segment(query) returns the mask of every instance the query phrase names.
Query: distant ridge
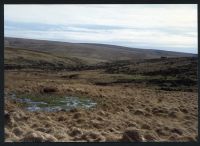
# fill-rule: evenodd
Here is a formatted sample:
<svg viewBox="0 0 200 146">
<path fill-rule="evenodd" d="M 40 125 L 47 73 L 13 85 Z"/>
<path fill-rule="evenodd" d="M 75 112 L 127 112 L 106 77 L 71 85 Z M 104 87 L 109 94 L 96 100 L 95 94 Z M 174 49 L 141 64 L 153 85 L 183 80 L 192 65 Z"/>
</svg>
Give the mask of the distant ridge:
<svg viewBox="0 0 200 146">
<path fill-rule="evenodd" d="M 164 57 L 194 57 L 198 56 L 196 54 L 167 51 L 148 49 L 143 49 L 126 47 L 113 45 L 88 43 L 72 43 L 55 41 L 39 40 L 31 39 L 17 38 L 5 37 L 4 39 L 4 43 L 5 47 L 16 48 L 26 49 L 34 51 L 38 51 L 52 53 L 58 55 L 69 57 L 74 57 L 79 58 L 91 63 L 95 63 L 108 61 L 119 60 L 125 60 L 144 59 L 148 59 Z"/>
</svg>

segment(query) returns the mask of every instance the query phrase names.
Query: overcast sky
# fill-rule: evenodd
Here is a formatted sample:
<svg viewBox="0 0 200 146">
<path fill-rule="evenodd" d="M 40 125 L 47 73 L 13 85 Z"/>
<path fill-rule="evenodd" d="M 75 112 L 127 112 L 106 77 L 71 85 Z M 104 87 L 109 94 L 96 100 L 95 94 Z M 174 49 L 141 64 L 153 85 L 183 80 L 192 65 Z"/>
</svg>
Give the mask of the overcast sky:
<svg viewBox="0 0 200 146">
<path fill-rule="evenodd" d="M 144 4 L 138 5 L 134 4 L 122 5 L 116 5 L 4 5 L 4 14 L 5 36 L 27 38 L 72 42 L 87 43 L 98 43 L 111 44 L 132 47 L 151 49 L 156 49 L 183 52 L 197 53 L 197 5 L 193 4 L 177 5 L 178 4 L 168 5 L 164 4 L 162 5 Z"/>
</svg>

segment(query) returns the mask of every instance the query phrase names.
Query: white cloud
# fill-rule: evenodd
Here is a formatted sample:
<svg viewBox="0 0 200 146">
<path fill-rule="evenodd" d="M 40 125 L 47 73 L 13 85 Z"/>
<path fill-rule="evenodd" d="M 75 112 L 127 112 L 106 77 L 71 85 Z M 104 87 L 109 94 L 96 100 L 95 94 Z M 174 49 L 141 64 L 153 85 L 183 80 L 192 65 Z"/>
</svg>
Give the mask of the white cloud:
<svg viewBox="0 0 200 146">
<path fill-rule="evenodd" d="M 5 5 L 5 10 L 4 14 L 6 29 L 5 34 L 10 36 L 21 37 L 25 37 L 39 39 L 46 39 L 67 41 L 80 42 L 114 43 L 120 45 L 120 44 L 134 47 L 141 46 L 148 48 L 163 48 L 176 51 L 183 51 L 180 49 L 184 47 L 184 51 L 189 52 L 197 53 L 197 5 L 186 4 L 178 5 L 138 5 L 134 4 L 132 5 Z M 30 23 L 41 24 L 50 24 L 62 27 L 53 27 L 47 30 L 42 31 L 32 30 L 12 30 L 8 28 L 12 26 L 7 26 L 10 22 L 25 23 L 32 24 Z M 97 25 L 110 26 L 114 29 L 106 29 L 90 28 L 90 25 Z M 114 28 L 115 26 L 122 27 L 122 29 Z"/>
</svg>

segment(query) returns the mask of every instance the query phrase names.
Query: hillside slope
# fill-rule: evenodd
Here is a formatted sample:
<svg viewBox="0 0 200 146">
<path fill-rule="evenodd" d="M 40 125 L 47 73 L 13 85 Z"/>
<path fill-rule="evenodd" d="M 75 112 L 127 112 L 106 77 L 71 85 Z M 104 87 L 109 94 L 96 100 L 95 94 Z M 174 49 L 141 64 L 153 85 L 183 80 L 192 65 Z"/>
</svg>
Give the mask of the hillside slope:
<svg viewBox="0 0 200 146">
<path fill-rule="evenodd" d="M 68 57 L 76 57 L 84 60 L 88 63 L 94 63 L 117 60 L 126 60 L 143 59 L 160 58 L 161 56 L 174 57 L 190 57 L 195 56 L 194 54 L 184 53 L 165 51 L 157 50 L 145 49 L 141 49 L 131 48 L 119 46 L 111 45 L 99 44 L 77 43 L 73 43 L 61 42 L 51 41 L 37 40 L 29 39 L 13 38 L 5 37 L 5 47 L 16 48 L 21 48 L 31 50 L 53 53 L 55 55 L 63 56 Z"/>
</svg>

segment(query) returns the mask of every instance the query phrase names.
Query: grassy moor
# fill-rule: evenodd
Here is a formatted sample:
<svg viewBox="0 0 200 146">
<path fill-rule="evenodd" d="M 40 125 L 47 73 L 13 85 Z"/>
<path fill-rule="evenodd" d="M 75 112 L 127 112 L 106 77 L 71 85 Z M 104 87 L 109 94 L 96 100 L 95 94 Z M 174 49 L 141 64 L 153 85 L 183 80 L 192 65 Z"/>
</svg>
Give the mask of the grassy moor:
<svg viewBox="0 0 200 146">
<path fill-rule="evenodd" d="M 27 39 L 13 38 L 5 37 L 4 59 L 5 79 L 5 142 L 12 142 L 84 142 L 131 142 L 138 141 L 142 142 L 185 141 L 197 141 L 198 133 L 198 118 L 197 55 L 193 54 L 157 50 L 133 48 L 111 45 L 102 44 L 72 43 Z"/>
</svg>

